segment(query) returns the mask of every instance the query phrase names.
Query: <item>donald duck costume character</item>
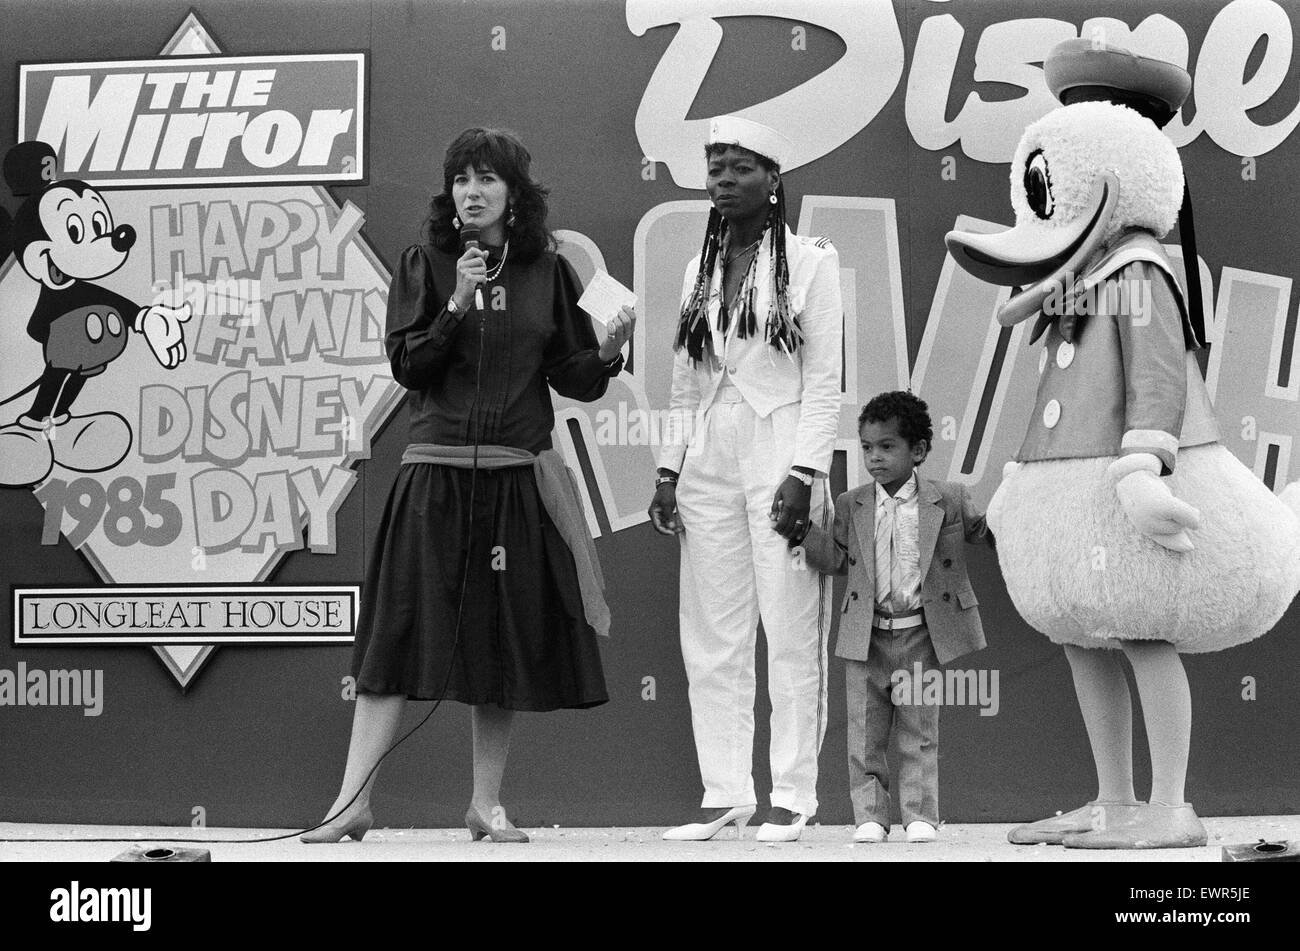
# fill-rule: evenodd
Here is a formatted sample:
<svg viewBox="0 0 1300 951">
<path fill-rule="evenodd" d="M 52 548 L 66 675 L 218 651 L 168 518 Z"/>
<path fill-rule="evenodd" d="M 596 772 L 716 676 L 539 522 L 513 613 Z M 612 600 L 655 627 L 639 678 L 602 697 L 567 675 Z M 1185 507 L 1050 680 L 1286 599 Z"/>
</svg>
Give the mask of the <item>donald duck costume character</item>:
<svg viewBox="0 0 1300 951">
<path fill-rule="evenodd" d="M 1158 239 L 1173 228 L 1185 190 L 1178 151 L 1159 128 L 1177 113 L 1191 86 L 1182 68 L 1087 39 L 1058 44 L 1044 63 L 1045 81 L 1063 105 L 1026 128 L 1010 166 L 1016 226 L 998 234 L 949 233 L 945 241 L 958 264 L 984 281 L 1020 287 L 997 314 L 1004 327 L 1034 318 L 1031 341 L 1043 345 L 1036 402 L 1026 438 L 989 506 L 988 516 L 1009 593 L 1026 622 L 1065 648 L 1098 773 L 1098 796 L 1084 807 L 1010 831 L 1015 844 L 1055 843 L 1075 848 L 1191 847 L 1206 844 L 1206 831 L 1184 794 L 1191 725 L 1190 693 L 1180 654 L 1221 650 L 1257 638 L 1275 625 L 1300 588 L 1300 486 L 1293 484 L 1278 498 L 1218 440 L 1216 418 L 1193 352 L 1205 344 L 1198 313 L 1189 309 Z M 1138 801 L 1133 790 L 1131 704 L 1121 652 L 1133 667 L 1149 742 L 1153 782 L 1148 802 Z"/>
</svg>

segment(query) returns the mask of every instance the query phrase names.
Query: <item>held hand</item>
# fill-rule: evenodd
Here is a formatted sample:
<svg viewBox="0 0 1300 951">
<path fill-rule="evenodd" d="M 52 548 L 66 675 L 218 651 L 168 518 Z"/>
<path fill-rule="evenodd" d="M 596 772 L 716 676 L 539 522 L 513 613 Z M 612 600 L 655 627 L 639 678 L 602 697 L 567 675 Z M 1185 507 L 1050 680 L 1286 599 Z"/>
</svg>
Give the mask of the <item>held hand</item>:
<svg viewBox="0 0 1300 951">
<path fill-rule="evenodd" d="M 776 491 L 769 517 L 774 523 L 774 530 L 787 539 L 798 539 L 806 530 L 810 513 L 811 488 L 793 476 L 787 476 Z"/>
<path fill-rule="evenodd" d="M 615 359 L 631 336 L 635 327 L 637 317 L 634 308 L 625 305 L 611 319 L 606 326 L 606 335 L 600 346 L 599 355 L 604 362 L 609 362 Z"/>
<path fill-rule="evenodd" d="M 474 298 L 474 290 L 486 282 L 487 268 L 486 261 L 487 253 L 479 248 L 468 248 L 456 263 L 457 283 L 453 295 L 459 308 L 463 311 L 468 309 Z"/>
<path fill-rule="evenodd" d="M 685 530 L 678 516 L 675 495 L 675 485 L 671 483 L 664 483 L 657 488 L 655 494 L 648 511 L 652 524 L 657 532 L 667 535 L 681 534 Z"/>
<path fill-rule="evenodd" d="M 178 307 L 152 305 L 139 315 L 137 326 L 148 342 L 158 362 L 167 369 L 173 369 L 186 359 L 187 352 L 182 325 L 192 317 L 191 303 L 187 302 Z"/>
<path fill-rule="evenodd" d="M 1123 456 L 1110 466 L 1108 471 L 1116 478 L 1115 491 L 1127 517 L 1137 530 L 1158 544 L 1172 551 L 1184 553 L 1195 548 L 1186 530 L 1199 528 L 1199 512 L 1192 506 L 1174 496 L 1167 483 L 1158 476 L 1159 463 L 1154 456 L 1145 456 L 1151 464 L 1143 464 L 1143 455 Z"/>
</svg>

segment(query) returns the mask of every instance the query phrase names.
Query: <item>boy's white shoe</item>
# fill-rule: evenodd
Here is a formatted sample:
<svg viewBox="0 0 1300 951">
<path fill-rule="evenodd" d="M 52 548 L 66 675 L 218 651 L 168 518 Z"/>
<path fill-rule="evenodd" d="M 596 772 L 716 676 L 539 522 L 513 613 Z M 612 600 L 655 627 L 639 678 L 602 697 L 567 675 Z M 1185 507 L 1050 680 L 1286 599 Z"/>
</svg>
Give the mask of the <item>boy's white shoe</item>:
<svg viewBox="0 0 1300 951">
<path fill-rule="evenodd" d="M 920 820 L 915 820 L 907 825 L 906 830 L 907 840 L 912 843 L 931 842 L 935 840 L 937 833 L 935 827 L 927 822 Z"/>
<path fill-rule="evenodd" d="M 885 841 L 888 836 L 888 830 L 878 822 L 869 821 L 857 827 L 853 836 L 854 842 L 863 843 L 879 843 Z"/>
</svg>

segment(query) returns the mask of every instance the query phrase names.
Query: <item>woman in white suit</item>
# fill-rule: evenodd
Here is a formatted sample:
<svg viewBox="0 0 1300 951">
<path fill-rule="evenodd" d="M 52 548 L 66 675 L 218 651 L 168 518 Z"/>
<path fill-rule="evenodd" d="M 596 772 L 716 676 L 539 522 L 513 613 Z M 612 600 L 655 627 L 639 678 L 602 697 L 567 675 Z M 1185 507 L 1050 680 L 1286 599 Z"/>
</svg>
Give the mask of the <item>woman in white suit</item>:
<svg viewBox="0 0 1300 951">
<path fill-rule="evenodd" d="M 840 410 L 843 318 L 837 253 L 826 241 L 797 236 L 787 227 L 780 167 L 791 151 L 789 139 L 769 127 L 733 115 L 713 120 L 705 155 L 708 165 L 707 190 L 713 205 L 701 254 L 687 268 L 675 345 L 670 434 L 665 438 L 650 516 L 657 531 L 680 537 L 680 636 L 688 680 L 695 741 L 705 790 L 699 819 L 668 831 L 665 839 L 709 839 L 731 822 L 742 828 L 757 809 L 752 767 L 757 622 L 762 619 L 767 645 L 771 725 L 772 807 L 757 836 L 762 841 L 795 841 L 816 809 L 817 758 L 826 723 L 826 638 L 830 623 L 830 588 L 823 576 L 800 563 L 786 542 L 830 512 L 827 482 Z"/>
</svg>

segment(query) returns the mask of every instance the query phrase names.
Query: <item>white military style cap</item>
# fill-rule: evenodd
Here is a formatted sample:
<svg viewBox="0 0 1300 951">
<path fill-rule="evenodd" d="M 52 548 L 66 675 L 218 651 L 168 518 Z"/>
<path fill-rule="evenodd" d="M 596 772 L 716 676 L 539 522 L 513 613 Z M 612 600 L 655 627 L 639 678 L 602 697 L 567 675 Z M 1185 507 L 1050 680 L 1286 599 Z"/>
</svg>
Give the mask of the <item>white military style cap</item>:
<svg viewBox="0 0 1300 951">
<path fill-rule="evenodd" d="M 793 142 L 780 132 L 766 125 L 736 115 L 726 115 L 713 118 L 710 123 L 708 144 L 720 144 L 740 146 L 765 157 L 783 167 L 791 157 L 793 150 Z"/>
</svg>

